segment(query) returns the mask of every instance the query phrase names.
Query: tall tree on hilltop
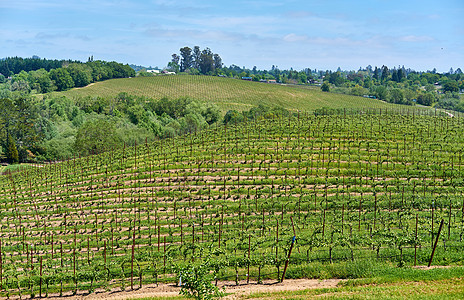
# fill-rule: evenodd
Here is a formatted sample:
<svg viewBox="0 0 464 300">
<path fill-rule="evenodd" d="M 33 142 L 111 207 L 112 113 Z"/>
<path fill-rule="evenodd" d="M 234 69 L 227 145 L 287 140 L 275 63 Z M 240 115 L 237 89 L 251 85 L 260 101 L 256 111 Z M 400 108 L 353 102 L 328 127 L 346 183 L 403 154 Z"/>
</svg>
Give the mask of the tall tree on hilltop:
<svg viewBox="0 0 464 300">
<path fill-rule="evenodd" d="M 199 46 L 194 46 L 193 51 L 193 67 L 197 69 L 200 69 L 201 53 L 201 51 Z"/>
<path fill-rule="evenodd" d="M 172 62 L 178 65 L 179 65 L 180 58 L 179 55 L 175 54 L 172 54 Z"/>
<path fill-rule="evenodd" d="M 192 67 L 193 59 L 192 53 L 192 49 L 186 46 L 180 49 L 181 60 L 180 63 L 180 71 L 183 72 L 187 70 Z"/>
<path fill-rule="evenodd" d="M 200 57 L 200 62 L 199 64 L 200 70 L 202 74 L 206 74 L 214 70 L 214 61 L 213 54 L 209 48 L 204 48 L 206 49 L 202 50 Z"/>
<path fill-rule="evenodd" d="M 398 68 L 397 75 L 398 81 L 396 82 L 401 82 L 402 80 L 405 76 L 405 74 L 402 68 L 400 68 L 399 70 Z"/>
<path fill-rule="evenodd" d="M 396 69 L 393 69 L 392 74 L 392 81 L 399 82 L 398 75 L 398 71 L 397 73 Z"/>
<path fill-rule="evenodd" d="M 373 78 L 377 80 L 379 80 L 379 70 L 376 65 L 373 75 Z"/>
<path fill-rule="evenodd" d="M 217 69 L 221 69 L 223 64 L 222 63 L 222 58 L 218 55 L 220 54 L 214 54 L 213 56 L 214 64 L 214 68 Z"/>
<path fill-rule="evenodd" d="M 381 69 L 381 81 L 384 82 L 388 79 L 389 73 L 388 67 L 384 65 L 383 65 Z"/>
</svg>

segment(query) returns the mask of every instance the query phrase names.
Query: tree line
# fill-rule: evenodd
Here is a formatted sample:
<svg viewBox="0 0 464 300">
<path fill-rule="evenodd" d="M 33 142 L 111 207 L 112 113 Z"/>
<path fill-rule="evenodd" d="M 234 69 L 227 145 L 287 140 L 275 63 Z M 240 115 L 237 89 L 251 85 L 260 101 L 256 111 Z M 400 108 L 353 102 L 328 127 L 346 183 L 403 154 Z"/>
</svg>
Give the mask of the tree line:
<svg viewBox="0 0 464 300">
<path fill-rule="evenodd" d="M 10 77 L 22 71 L 28 72 L 37 70 L 42 69 L 49 71 L 52 69 L 56 69 L 61 67 L 65 64 L 76 63 L 81 63 L 78 61 L 74 60 L 60 60 L 54 59 L 54 60 L 42 58 L 42 59 L 36 56 L 31 57 L 32 58 L 10 57 L 0 59 L 0 73 L 7 77 Z"/>
<path fill-rule="evenodd" d="M 7 67 L 12 78 L 8 81 L 4 74 L 0 74 L 0 83 L 5 83 L 9 84 L 9 90 L 14 91 L 21 91 L 27 93 L 34 91 L 37 93 L 48 93 L 54 91 L 62 91 L 76 87 L 82 87 L 94 82 L 115 78 L 123 78 L 132 77 L 136 75 L 134 70 L 130 66 L 115 62 L 95 61 L 89 59 L 87 63 L 64 61 L 58 61 L 31 59 L 14 58 L 12 59 L 6 59 L 2 61 L 3 67 Z M 15 73 L 9 69 L 10 64 L 16 65 L 14 69 Z M 0 92 L 0 97 L 5 97 L 5 95 Z M 51 67 L 53 68 L 46 70 Z"/>
<path fill-rule="evenodd" d="M 431 71 L 423 72 L 417 72 L 413 70 L 402 67 L 389 69 L 386 65 L 380 68 L 368 66 L 357 71 L 341 71 L 340 69 L 334 72 L 328 71 L 318 73 L 324 82 L 321 88 L 324 91 L 329 91 L 360 96 L 367 96 L 393 103 L 411 105 L 419 104 L 420 105 L 431 106 L 459 111 L 464 111 L 464 103 L 461 98 L 460 91 L 464 90 L 464 75 L 460 68 L 455 71 L 451 69 L 446 73 L 437 73 L 435 69 Z"/>
<path fill-rule="evenodd" d="M 221 76 L 232 78 L 246 78 L 253 81 L 266 81 L 273 80 L 277 83 L 303 85 L 320 85 L 322 91 L 340 93 L 373 98 L 397 104 L 410 105 L 422 105 L 464 112 L 464 102 L 461 98 L 460 92 L 464 91 L 464 74 L 460 68 L 444 73 L 438 73 L 436 69 L 420 72 L 402 67 L 396 67 L 390 68 L 384 65 L 380 67 L 367 66 L 356 71 L 342 71 L 339 67 L 336 71 L 305 68 L 299 71 L 293 69 L 281 70 L 274 64 L 270 70 L 260 70 L 255 66 L 251 69 L 243 68 L 233 64 L 228 67 L 223 65 L 222 60 L 218 54 L 213 54 L 209 48 L 202 50 L 196 45 L 193 50 L 189 47 L 180 48 L 180 55 L 173 54 L 172 59 L 168 64 L 168 69 L 177 72 L 183 72 L 187 74 L 203 74 Z"/>
</svg>

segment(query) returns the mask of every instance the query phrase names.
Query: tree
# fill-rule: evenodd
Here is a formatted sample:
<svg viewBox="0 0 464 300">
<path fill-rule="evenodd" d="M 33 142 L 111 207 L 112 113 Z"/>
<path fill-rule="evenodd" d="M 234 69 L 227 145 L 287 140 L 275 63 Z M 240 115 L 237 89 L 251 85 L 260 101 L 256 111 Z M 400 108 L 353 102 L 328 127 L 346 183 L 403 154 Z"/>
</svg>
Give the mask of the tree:
<svg viewBox="0 0 464 300">
<path fill-rule="evenodd" d="M 169 62 L 167 66 L 167 70 L 173 72 L 177 72 L 175 73 L 179 72 L 180 68 L 180 66 L 173 61 L 172 61 L 170 62 Z"/>
<path fill-rule="evenodd" d="M 394 69 L 392 72 L 392 81 L 399 82 L 398 76 L 398 72 Z"/>
<path fill-rule="evenodd" d="M 222 58 L 218 55 L 220 54 L 215 54 L 213 55 L 214 67 L 216 69 L 221 69 L 223 64 L 222 63 Z"/>
<path fill-rule="evenodd" d="M 40 69 L 36 71 L 30 71 L 29 74 L 29 80 L 30 84 L 33 89 L 37 90 L 38 93 L 47 93 L 53 91 L 54 86 L 52 80 L 50 79 L 49 72 L 48 72 L 44 69 Z"/>
<path fill-rule="evenodd" d="M 334 85 L 339 86 L 343 84 L 345 80 L 342 76 L 340 71 L 336 71 L 338 72 L 332 72 L 329 76 L 328 81 L 329 79 L 329 83 L 336 84 Z"/>
<path fill-rule="evenodd" d="M 298 73 L 298 79 L 300 83 L 305 84 L 306 84 L 308 80 L 307 77 L 306 73 L 302 72 Z"/>
<path fill-rule="evenodd" d="M 424 94 L 420 94 L 417 99 L 417 103 L 422 105 L 431 106 L 434 100 L 434 96 L 430 93 L 422 93 Z"/>
<path fill-rule="evenodd" d="M 365 89 L 358 85 L 356 85 L 356 86 L 350 89 L 350 94 L 352 95 L 359 96 L 363 96 L 365 93 Z"/>
<path fill-rule="evenodd" d="M 459 90 L 459 89 L 458 85 L 456 81 L 447 81 L 443 86 L 443 92 L 458 92 Z"/>
<path fill-rule="evenodd" d="M 425 86 L 425 90 L 428 92 L 435 92 L 436 90 L 434 85 L 432 84 L 426 84 Z"/>
<path fill-rule="evenodd" d="M 200 69 L 201 53 L 201 51 L 199 46 L 194 46 L 193 51 L 193 67 L 197 69 Z"/>
<path fill-rule="evenodd" d="M 180 49 L 181 60 L 180 65 L 180 71 L 183 72 L 184 72 L 192 67 L 193 62 L 192 49 L 188 47 L 184 47 Z"/>
<path fill-rule="evenodd" d="M 14 140 L 12 136 L 13 135 L 9 135 L 7 139 L 6 154 L 6 156 L 7 162 L 12 163 L 17 163 L 19 160 L 19 156 L 15 141 Z"/>
<path fill-rule="evenodd" d="M 379 79 L 379 70 L 376 65 L 374 72 L 373 77 L 373 78 L 377 80 Z"/>
<path fill-rule="evenodd" d="M 404 99 L 404 97 L 403 92 L 399 89 L 395 88 L 390 91 L 390 102 L 397 104 L 402 104 Z"/>
<path fill-rule="evenodd" d="M 66 69 L 70 75 L 76 87 L 83 87 L 89 85 L 92 81 L 93 80 L 92 75 L 92 69 L 88 66 L 84 64 L 77 64 L 73 63 L 75 64 L 70 64 Z"/>
<path fill-rule="evenodd" d="M 98 153 L 104 151 L 105 149 L 109 149 L 117 147 L 120 145 L 121 141 L 120 137 L 116 133 L 116 129 L 113 123 L 105 119 L 97 119 L 88 121 L 81 126 L 78 131 L 76 136 L 75 145 L 75 149 L 80 153 L 85 155 L 94 153 Z"/>
<path fill-rule="evenodd" d="M 13 151 L 14 147 L 18 153 L 20 162 L 27 158 L 27 150 L 30 149 L 40 141 L 42 137 L 40 133 L 40 129 L 37 125 L 39 122 L 39 117 L 35 106 L 30 99 L 21 97 L 13 99 L 0 99 L 0 139 L 5 149 Z M 15 146 L 11 146 L 13 139 Z"/>
<path fill-rule="evenodd" d="M 385 100 L 387 99 L 389 93 L 386 87 L 384 86 L 377 86 L 375 89 L 374 94 L 378 99 Z"/>
<path fill-rule="evenodd" d="M 54 69 L 50 71 L 50 77 L 59 91 L 63 91 L 71 88 L 74 87 L 74 82 L 71 76 L 67 70 L 63 68 L 57 68 L 59 69 Z"/>
<path fill-rule="evenodd" d="M 176 54 L 172 54 L 172 59 L 171 61 L 176 64 L 179 65 L 180 57 L 180 56 Z"/>
<path fill-rule="evenodd" d="M 397 75 L 398 81 L 396 82 L 401 82 L 402 80 L 405 76 L 404 72 L 402 68 L 400 68 L 399 70 L 398 68 Z"/>
<path fill-rule="evenodd" d="M 324 92 L 329 92 L 330 90 L 330 86 L 328 82 L 324 82 L 321 87 L 321 90 Z"/>
<path fill-rule="evenodd" d="M 381 69 L 381 81 L 384 82 L 388 79 L 389 73 L 388 67 L 384 65 L 383 65 Z"/>
<path fill-rule="evenodd" d="M 209 48 L 205 48 L 201 53 L 199 67 L 202 74 L 206 74 L 214 70 L 214 61 L 213 54 Z"/>
</svg>

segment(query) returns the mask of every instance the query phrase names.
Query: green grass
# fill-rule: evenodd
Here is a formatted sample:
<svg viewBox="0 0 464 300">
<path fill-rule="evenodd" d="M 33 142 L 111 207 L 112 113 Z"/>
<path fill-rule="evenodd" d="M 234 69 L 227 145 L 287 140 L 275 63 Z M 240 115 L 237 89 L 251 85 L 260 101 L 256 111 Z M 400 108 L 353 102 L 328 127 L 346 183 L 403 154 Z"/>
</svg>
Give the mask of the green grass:
<svg viewBox="0 0 464 300">
<path fill-rule="evenodd" d="M 261 104 L 282 106 L 288 109 L 294 110 L 311 111 L 320 107 L 339 108 L 387 108 L 398 107 L 398 105 L 390 104 L 378 100 L 348 95 L 321 92 L 318 88 L 311 88 L 295 86 L 289 86 L 246 81 L 235 79 L 207 76 L 187 76 L 177 75 L 173 76 L 142 77 L 123 79 L 115 79 L 96 83 L 86 87 L 73 89 L 62 93 L 70 98 L 91 96 L 112 97 L 124 91 L 132 95 L 149 97 L 155 99 L 160 99 L 164 97 L 175 98 L 186 96 L 203 101 L 212 102 L 218 105 L 223 112 L 232 109 L 241 110 L 247 110 L 256 105 Z"/>
<path fill-rule="evenodd" d="M 449 279 L 424 282 L 423 281 L 391 283 L 376 285 L 369 285 L 353 287 L 343 287 L 316 289 L 310 289 L 298 291 L 286 291 L 271 293 L 255 293 L 241 299 L 307 299 L 311 298 L 334 299 L 463 299 L 464 295 L 464 283 L 462 278 Z"/>
<path fill-rule="evenodd" d="M 377 264 L 372 270 L 372 275 L 366 278 L 349 280 L 340 282 L 337 287 L 331 288 L 309 289 L 297 291 L 284 291 L 269 293 L 255 293 L 243 298 L 246 299 L 307 299 L 316 297 L 326 299 L 438 299 L 462 299 L 464 296 L 464 267 L 427 269 L 425 270 L 408 267 L 406 268 L 399 268 L 385 264 Z"/>
<path fill-rule="evenodd" d="M 259 292 L 246 295 L 235 294 L 236 299 L 306 299 L 310 298 L 337 299 L 450 299 L 462 299 L 464 296 L 464 268 L 460 267 L 433 269 L 398 268 L 384 264 L 378 264 L 369 278 L 341 281 L 337 287 L 329 288 L 317 288 L 292 291 L 264 292 Z M 176 297 L 148 297 L 142 299 L 187 299 L 180 296 Z"/>
</svg>

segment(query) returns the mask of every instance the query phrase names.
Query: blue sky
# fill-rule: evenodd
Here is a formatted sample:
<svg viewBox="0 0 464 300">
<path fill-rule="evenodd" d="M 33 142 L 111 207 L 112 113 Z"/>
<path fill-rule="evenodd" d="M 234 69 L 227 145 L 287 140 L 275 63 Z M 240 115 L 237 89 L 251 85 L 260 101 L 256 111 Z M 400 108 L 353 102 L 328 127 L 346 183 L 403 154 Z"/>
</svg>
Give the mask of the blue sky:
<svg viewBox="0 0 464 300">
<path fill-rule="evenodd" d="M 340 0 L 272 1 L 268 0 L 204 1 L 191 0 L 183 1 L 171 0 L 133 1 L 119 0 L 79 1 L 59 0 L 0 0 L 0 57 L 16 56 L 27 57 L 34 55 L 47 58 L 86 60 L 91 54 L 97 59 L 163 68 L 180 47 L 199 45 L 202 49 L 207 47 L 220 55 L 227 66 L 234 64 L 250 68 L 269 69 L 274 65 L 282 69 L 292 68 L 299 70 L 306 68 L 335 70 L 339 67 L 349 70 L 369 65 L 394 67 L 399 65 L 423 71 L 435 68 L 441 72 L 464 67 L 464 0 L 366 0 L 356 1 Z"/>
</svg>

